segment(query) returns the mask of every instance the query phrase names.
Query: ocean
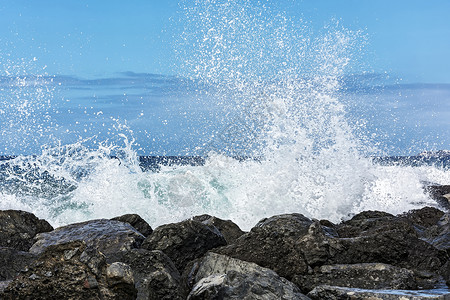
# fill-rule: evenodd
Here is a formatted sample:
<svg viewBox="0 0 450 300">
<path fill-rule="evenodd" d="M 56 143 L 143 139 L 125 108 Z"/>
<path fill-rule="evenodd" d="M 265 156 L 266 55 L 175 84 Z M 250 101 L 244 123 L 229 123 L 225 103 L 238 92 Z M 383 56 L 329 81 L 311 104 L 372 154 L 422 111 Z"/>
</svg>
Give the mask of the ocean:
<svg viewBox="0 0 450 300">
<path fill-rule="evenodd" d="M 0 81 L 0 209 L 19 209 L 29 211 L 57 226 L 97 218 L 110 218 L 127 213 L 137 213 L 154 227 L 205 213 L 236 222 L 242 229 L 248 230 L 263 218 L 277 214 L 297 212 L 313 218 L 338 222 L 364 210 L 381 210 L 395 214 L 429 205 L 437 205 L 424 190 L 426 184 L 450 185 L 449 153 L 436 151 L 450 149 L 450 85 L 415 84 L 405 85 L 382 74 L 355 71 L 363 37 L 336 24 L 313 34 L 305 22 L 299 25 L 282 15 L 272 14 L 267 7 L 258 8 L 246 2 L 217 6 L 208 0 L 201 4 L 188 5 L 179 21 L 185 25 L 174 43 L 179 59 L 171 75 L 125 72 L 90 77 L 74 74 L 46 74 L 34 59 L 20 62 L 3 60 Z"/>
</svg>

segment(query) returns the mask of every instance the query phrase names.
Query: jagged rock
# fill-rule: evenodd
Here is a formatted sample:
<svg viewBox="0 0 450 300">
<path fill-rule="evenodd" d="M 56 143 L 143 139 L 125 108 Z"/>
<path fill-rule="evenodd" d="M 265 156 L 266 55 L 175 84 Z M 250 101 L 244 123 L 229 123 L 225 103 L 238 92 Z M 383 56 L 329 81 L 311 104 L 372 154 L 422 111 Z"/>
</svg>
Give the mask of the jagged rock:
<svg viewBox="0 0 450 300">
<path fill-rule="evenodd" d="M 227 244 L 231 244 L 238 238 L 245 233 L 245 232 L 240 229 L 238 225 L 229 220 L 223 220 L 219 218 L 204 214 L 206 215 L 202 215 L 193 217 L 193 220 L 199 221 L 205 224 L 215 226 L 222 234 L 226 240 Z"/>
<path fill-rule="evenodd" d="M 430 185 L 425 187 L 425 191 L 429 194 L 432 199 L 436 200 L 436 201 L 439 205 L 445 209 L 450 209 L 450 185 Z"/>
<path fill-rule="evenodd" d="M 0 210 L 0 247 L 9 247 L 17 249 L 17 250 L 26 251 L 33 245 L 36 234 L 43 232 L 53 231 L 53 227 L 46 221 L 38 218 L 33 214 L 28 212 L 17 210 Z"/>
<path fill-rule="evenodd" d="M 51 245 L 56 245 L 73 241 L 84 241 L 89 246 L 94 247 L 106 255 L 113 254 L 119 251 L 125 251 L 132 248 L 136 248 L 144 241 L 144 236 L 129 224 L 113 220 L 100 219 L 80 223 L 72 224 L 58 228 L 51 232 L 38 234 L 37 241 L 30 249 L 31 253 L 39 254 Z"/>
<path fill-rule="evenodd" d="M 22 270 L 32 263 L 36 259 L 36 255 L 32 254 L 28 252 L 21 251 L 13 248 L 0 247 L 0 281 L 4 281 L 7 280 L 12 279 Z"/>
<path fill-rule="evenodd" d="M 102 299 L 135 299 L 136 291 L 132 282 L 132 275 L 130 280 L 129 266 L 124 265 L 107 265 L 104 256 L 94 248 L 88 247 L 82 240 L 68 243 L 48 246 L 28 270 L 24 271 L 9 284 L 2 295 L 4 299 Z"/>
<path fill-rule="evenodd" d="M 274 299 L 310 299 L 304 295 L 300 291 L 294 284 L 276 274 L 274 271 L 259 266 L 253 263 L 246 262 L 223 255 L 210 252 L 203 257 L 189 272 L 193 285 L 192 289 L 187 298 L 191 300 L 230 299 L 265 299 L 269 300 Z"/>
<path fill-rule="evenodd" d="M 164 225 L 156 228 L 150 236 L 146 238 L 141 247 L 148 250 L 161 250 L 172 260 L 179 271 L 184 269 L 187 263 L 204 255 L 209 250 L 227 244 L 223 236 L 214 226 L 205 224 L 194 220 L 186 220 L 181 222 Z"/>
<path fill-rule="evenodd" d="M 144 236 L 146 237 L 150 235 L 151 234 L 153 230 L 149 224 L 137 214 L 126 214 L 121 216 L 110 219 L 113 220 L 124 222 L 129 224 L 132 226 Z"/>
<path fill-rule="evenodd" d="M 417 289 L 417 284 L 413 272 L 404 268 L 400 268 L 385 264 L 377 263 L 362 263 L 364 264 L 341 265 L 324 265 L 316 269 L 313 274 L 301 275 L 297 275 L 293 277 L 292 282 L 298 285 L 305 294 L 320 285 L 324 285 L 368 289 Z"/>
<path fill-rule="evenodd" d="M 130 249 L 132 250 L 119 252 L 115 255 L 108 258 L 107 262 L 114 262 L 119 261 L 125 263 L 130 266 L 133 272 L 135 285 L 137 290 L 137 300 L 151 299 L 170 300 L 182 300 L 179 290 L 180 282 L 180 274 L 169 257 L 159 250 L 151 251 L 143 249 Z"/>
<path fill-rule="evenodd" d="M 449 300 L 449 295 L 444 292 L 440 293 L 439 292 L 423 291 L 425 292 L 417 291 L 393 290 L 369 290 L 332 286 L 323 285 L 317 287 L 309 293 L 307 296 L 314 300 L 423 300 Z"/>
<path fill-rule="evenodd" d="M 405 218 L 414 224 L 418 225 L 424 228 L 428 228 L 437 224 L 444 214 L 441 210 L 433 207 L 424 207 L 424 208 L 412 210 L 402 214 L 398 217 Z"/>
<path fill-rule="evenodd" d="M 261 220 L 250 232 L 243 235 L 236 240 L 234 244 L 228 246 L 213 250 L 213 252 L 230 256 L 242 260 L 255 263 L 259 265 L 273 270 L 279 275 L 289 279 L 296 274 L 303 274 L 308 272 L 308 266 L 304 258 L 302 251 L 298 246 L 298 240 L 308 233 L 308 228 L 314 222 L 300 214 L 285 214 Z"/>
</svg>

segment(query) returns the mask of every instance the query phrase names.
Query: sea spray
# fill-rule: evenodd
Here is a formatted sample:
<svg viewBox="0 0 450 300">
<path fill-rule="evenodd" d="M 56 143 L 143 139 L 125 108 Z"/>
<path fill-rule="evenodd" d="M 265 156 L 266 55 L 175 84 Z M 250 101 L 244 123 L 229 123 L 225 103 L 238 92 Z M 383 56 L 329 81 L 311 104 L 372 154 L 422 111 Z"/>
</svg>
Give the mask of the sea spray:
<svg viewBox="0 0 450 300">
<path fill-rule="evenodd" d="M 351 66 L 352 59 L 359 48 L 360 33 L 349 31 L 334 22 L 319 33 L 313 32 L 306 23 L 294 21 L 282 14 L 272 12 L 269 7 L 248 1 L 205 1 L 184 2 L 181 7 L 184 29 L 178 41 L 177 56 L 180 60 L 181 75 L 202 87 L 196 106 L 211 107 L 217 116 L 208 121 L 216 124 L 200 145 L 192 145 L 192 153 L 207 157 L 203 166 L 165 165 L 154 171 L 144 171 L 140 168 L 134 145 L 132 131 L 118 123 L 116 135 L 121 142 L 100 141 L 95 138 L 68 145 L 44 145 L 42 153 L 35 156 L 24 156 L 1 163 L 0 209 L 27 209 L 48 220 L 55 226 L 96 218 L 108 218 L 127 213 L 138 213 L 153 226 L 177 221 L 205 213 L 237 222 L 244 229 L 249 229 L 261 218 L 276 214 L 296 212 L 315 218 L 324 218 L 337 222 L 365 209 L 381 210 L 398 213 L 414 208 L 434 204 L 423 191 L 423 181 L 447 185 L 450 181 L 448 169 L 434 167 L 382 166 L 373 163 L 369 156 L 374 152 L 355 131 L 364 131 L 350 122 L 340 94 L 340 79 Z"/>
</svg>

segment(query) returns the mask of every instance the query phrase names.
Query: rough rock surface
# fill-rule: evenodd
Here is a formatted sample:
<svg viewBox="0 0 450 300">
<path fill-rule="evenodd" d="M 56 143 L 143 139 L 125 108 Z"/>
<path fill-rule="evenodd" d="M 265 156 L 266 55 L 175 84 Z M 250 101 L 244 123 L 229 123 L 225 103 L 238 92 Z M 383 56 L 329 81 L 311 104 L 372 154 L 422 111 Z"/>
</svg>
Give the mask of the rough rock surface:
<svg viewBox="0 0 450 300">
<path fill-rule="evenodd" d="M 180 274 L 169 257 L 159 250 L 151 251 L 143 249 L 131 249 L 131 250 L 119 252 L 115 255 L 108 258 L 107 262 L 114 262 L 119 261 L 125 263 L 130 266 L 133 272 L 135 285 L 137 289 L 137 300 L 151 299 L 170 300 L 174 300 L 181 299 L 179 288 L 180 284 Z"/>
<path fill-rule="evenodd" d="M 425 191 L 429 194 L 432 199 L 436 200 L 436 201 L 439 205 L 445 209 L 450 209 L 450 185 L 430 185 L 425 187 Z"/>
<path fill-rule="evenodd" d="M 369 263 L 365 264 L 335 265 L 324 265 L 314 270 L 314 274 L 300 275 L 293 276 L 292 282 L 298 285 L 305 294 L 320 285 L 325 285 L 347 287 L 367 289 L 417 289 L 417 284 L 413 272 L 409 270 L 379 263 Z"/>
<path fill-rule="evenodd" d="M 390 290 L 367 290 L 332 286 L 322 285 L 317 287 L 307 295 L 309 297 L 314 300 L 423 300 L 446 300 L 450 299 L 449 294 L 414 291 Z"/>
<path fill-rule="evenodd" d="M 255 263 L 263 267 L 271 269 L 281 276 L 290 279 L 296 274 L 303 274 L 308 272 L 308 266 L 300 249 L 297 244 L 298 240 L 308 233 L 308 228 L 314 222 L 300 214 L 285 214 L 261 220 L 250 232 L 243 235 L 235 241 L 235 243 L 228 246 L 213 250 L 214 252 L 226 255 L 242 260 Z"/>
<path fill-rule="evenodd" d="M 222 234 L 226 240 L 227 244 L 231 244 L 237 239 L 245 233 L 245 232 L 240 229 L 238 225 L 229 220 L 223 220 L 219 218 L 204 214 L 206 215 L 202 215 L 193 217 L 193 220 L 202 222 L 207 225 L 212 225 L 216 227 Z"/>
<path fill-rule="evenodd" d="M 179 271 L 182 272 L 187 264 L 189 262 L 204 255 L 209 250 L 227 244 L 223 236 L 214 226 L 205 224 L 194 220 L 188 220 L 177 223 L 163 225 L 155 229 L 151 235 L 145 239 L 142 245 L 142 249 L 153 250 L 161 250 L 172 260 Z"/>
<path fill-rule="evenodd" d="M 192 289 L 187 298 L 192 300 L 223 299 L 265 299 L 269 300 L 274 299 L 310 299 L 302 294 L 296 286 L 287 280 L 281 277 L 271 270 L 259 266 L 253 263 L 243 261 L 226 256 L 210 252 L 197 262 L 189 272 L 190 276 L 188 279 L 193 285 Z"/>
<path fill-rule="evenodd" d="M 132 226 L 144 236 L 146 237 L 150 235 L 151 234 L 153 230 L 149 224 L 137 214 L 126 214 L 121 216 L 110 219 L 113 220 L 119 221 L 130 224 Z"/>
<path fill-rule="evenodd" d="M 53 231 L 53 227 L 46 221 L 38 218 L 33 214 L 28 212 L 16 210 L 0 210 L 0 247 L 9 247 L 17 249 L 17 250 L 26 251 L 33 245 L 36 234 L 43 232 Z"/>
<path fill-rule="evenodd" d="M 4 299 L 125 299 L 135 299 L 136 293 L 129 266 L 116 264 L 107 265 L 104 256 L 95 249 L 86 246 L 85 242 L 78 241 L 47 247 L 30 268 L 23 272 L 10 283 L 2 295 Z"/>
<path fill-rule="evenodd" d="M 36 259 L 36 255 L 26 252 L 18 250 L 12 248 L 0 247 L 0 281 L 4 281 L 6 280 L 13 279 L 20 271 L 25 269 L 29 265 Z"/>
<path fill-rule="evenodd" d="M 30 248 L 30 252 L 37 254 L 45 250 L 48 246 L 61 244 L 73 241 L 84 241 L 89 246 L 94 247 L 104 254 L 107 255 L 115 253 L 119 251 L 125 251 L 132 248 L 136 248 L 144 241 L 144 236 L 129 224 L 118 221 L 102 219 L 73 224 L 57 228 L 51 232 L 38 234 L 36 243 Z"/>
</svg>

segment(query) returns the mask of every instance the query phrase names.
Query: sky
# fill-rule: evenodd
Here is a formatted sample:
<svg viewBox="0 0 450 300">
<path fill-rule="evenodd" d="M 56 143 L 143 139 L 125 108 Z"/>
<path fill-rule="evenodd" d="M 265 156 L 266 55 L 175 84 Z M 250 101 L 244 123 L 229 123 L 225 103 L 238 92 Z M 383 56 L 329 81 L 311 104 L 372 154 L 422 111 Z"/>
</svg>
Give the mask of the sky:
<svg viewBox="0 0 450 300">
<path fill-rule="evenodd" d="M 173 63 L 174 32 L 178 30 L 175 20 L 179 9 L 177 1 L 134 0 L 130 1 L 108 0 L 40 0 L 0 0 L 0 64 L 18 60 L 33 61 L 37 69 L 43 69 L 47 74 L 76 76 L 88 78 L 129 71 L 139 73 L 170 74 L 176 73 Z M 351 30 L 361 30 L 367 38 L 362 64 L 367 72 L 382 73 L 386 72 L 406 83 L 450 83 L 450 20 L 448 16 L 450 1 L 446 0 L 419 1 L 415 0 L 318 0 L 279 0 L 273 1 L 260 1 L 275 11 L 284 12 L 292 19 L 307 22 L 316 31 L 332 20 L 338 20 L 341 25 Z"/>
</svg>

